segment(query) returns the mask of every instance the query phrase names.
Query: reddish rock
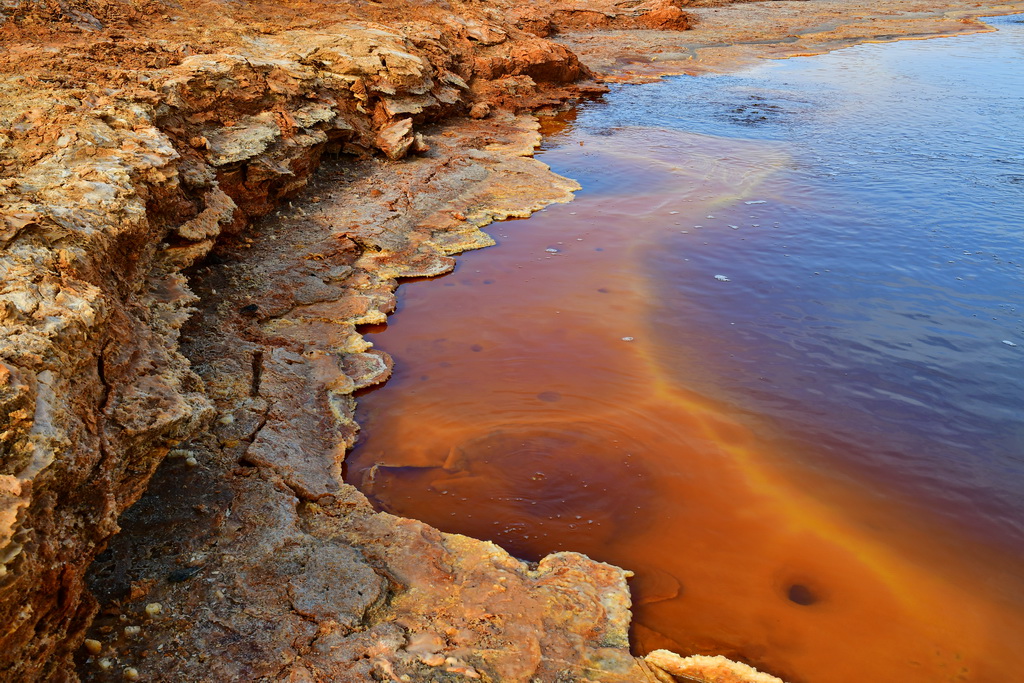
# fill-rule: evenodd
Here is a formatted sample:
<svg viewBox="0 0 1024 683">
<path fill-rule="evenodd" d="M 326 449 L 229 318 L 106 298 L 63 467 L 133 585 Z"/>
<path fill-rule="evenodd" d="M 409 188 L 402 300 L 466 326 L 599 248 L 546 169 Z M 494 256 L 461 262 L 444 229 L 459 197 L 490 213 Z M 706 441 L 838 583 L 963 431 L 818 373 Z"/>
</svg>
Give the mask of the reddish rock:
<svg viewBox="0 0 1024 683">
<path fill-rule="evenodd" d="M 25 0 L 0 7 L 0 271 L 5 274 L 0 303 L 0 457 L 0 622 L 0 671 L 4 680 L 57 680 L 70 674 L 70 656 L 80 643 L 96 606 L 82 583 L 85 570 L 118 529 L 117 518 L 143 493 L 163 457 L 210 421 L 218 395 L 198 378 L 178 349 L 179 332 L 196 300 L 181 272 L 209 254 L 216 242 L 244 231 L 248 223 L 301 192 L 325 152 L 382 153 L 393 158 L 428 149 L 418 129 L 424 123 L 467 111 L 481 97 L 470 92 L 475 54 L 514 55 L 514 68 L 543 74 L 543 82 L 519 93 L 523 107 L 533 99 L 572 95 L 572 79 L 586 74 L 560 45 L 543 50 L 537 39 L 469 12 L 461 25 L 434 7 L 408 5 L 402 19 L 418 18 L 401 29 L 348 21 L 343 8 L 319 9 L 317 30 L 298 28 L 276 2 L 210 10 L 209 6 L 127 5 L 87 1 L 48 5 Z M 343 447 L 321 467 L 298 455 L 338 435 L 317 425 L 297 441 L 281 435 L 272 412 L 260 430 L 224 436 L 223 448 L 254 441 L 250 463 L 280 466 L 279 481 L 310 501 L 336 492 Z M 293 374 L 288 358 L 267 353 L 261 382 L 309 393 L 309 376 Z M 244 302 L 236 308 L 248 322 L 277 314 L 271 306 Z M 316 305 L 323 281 L 298 291 L 300 306 Z M 329 375 L 355 386 L 341 369 L 317 369 Z"/>
<path fill-rule="evenodd" d="M 400 119 L 381 129 L 376 138 L 376 144 L 390 159 L 395 160 L 402 158 L 407 154 L 414 141 L 411 133 L 413 125 L 412 119 Z"/>
<path fill-rule="evenodd" d="M 683 31 L 688 30 L 692 27 L 693 21 L 692 16 L 675 5 L 669 2 L 665 3 L 640 17 L 639 21 L 642 25 L 652 29 Z"/>
<path fill-rule="evenodd" d="M 489 104 L 481 102 L 473 105 L 469 113 L 470 118 L 475 119 L 482 119 L 487 117 L 490 113 L 491 109 Z"/>
</svg>

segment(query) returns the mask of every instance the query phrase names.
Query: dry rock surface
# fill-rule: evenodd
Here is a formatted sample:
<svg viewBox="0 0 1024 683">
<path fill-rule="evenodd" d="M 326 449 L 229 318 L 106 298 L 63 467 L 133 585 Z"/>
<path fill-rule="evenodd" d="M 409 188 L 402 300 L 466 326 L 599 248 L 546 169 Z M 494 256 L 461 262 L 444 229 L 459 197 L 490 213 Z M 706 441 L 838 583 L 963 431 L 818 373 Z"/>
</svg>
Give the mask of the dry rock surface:
<svg viewBox="0 0 1024 683">
<path fill-rule="evenodd" d="M 356 434 L 354 392 L 387 379 L 392 361 L 366 344 L 356 326 L 382 322 L 393 309 L 397 278 L 435 276 L 453 269 L 452 254 L 493 243 L 480 227 L 569 199 L 577 186 L 530 157 L 540 135 L 531 111 L 550 111 L 602 90 L 594 78 L 629 80 L 735 65 L 751 50 L 718 45 L 732 32 L 776 55 L 892 34 L 902 18 L 921 33 L 978 29 L 965 5 L 889 1 L 884 19 L 871 7 L 813 0 L 724 7 L 673 0 L 565 2 L 181 2 L 94 0 L 2 0 L 0 7 L 0 676 L 3 680 L 542 681 L 747 680 L 756 674 L 666 652 L 638 660 L 629 654 L 627 572 L 568 552 L 526 565 L 489 543 L 441 533 L 421 523 L 376 512 L 341 476 L 343 459 Z"/>
</svg>

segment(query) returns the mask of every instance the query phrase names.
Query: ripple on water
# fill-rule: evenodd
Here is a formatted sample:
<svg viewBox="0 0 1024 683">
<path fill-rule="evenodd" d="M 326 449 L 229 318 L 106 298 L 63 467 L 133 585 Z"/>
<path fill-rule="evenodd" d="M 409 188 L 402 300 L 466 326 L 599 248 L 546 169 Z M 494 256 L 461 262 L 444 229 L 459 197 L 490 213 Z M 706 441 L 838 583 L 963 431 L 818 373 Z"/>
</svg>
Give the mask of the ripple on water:
<svg viewBox="0 0 1024 683">
<path fill-rule="evenodd" d="M 427 499 L 438 518 L 455 515 L 465 518 L 463 533 L 493 538 L 519 557 L 539 559 L 537 539 L 550 538 L 550 545 L 569 547 L 565 538 L 589 547 L 601 547 L 615 536 L 635 533 L 644 524 L 638 512 L 652 493 L 646 483 L 651 477 L 642 458 L 636 458 L 614 436 L 625 439 L 606 424 L 561 422 L 554 424 L 514 424 L 467 431 L 464 437 L 434 444 L 438 465 L 425 467 L 377 466 L 366 473 L 362 489 L 387 507 L 402 511 L 406 502 L 414 498 L 421 504 Z"/>
</svg>

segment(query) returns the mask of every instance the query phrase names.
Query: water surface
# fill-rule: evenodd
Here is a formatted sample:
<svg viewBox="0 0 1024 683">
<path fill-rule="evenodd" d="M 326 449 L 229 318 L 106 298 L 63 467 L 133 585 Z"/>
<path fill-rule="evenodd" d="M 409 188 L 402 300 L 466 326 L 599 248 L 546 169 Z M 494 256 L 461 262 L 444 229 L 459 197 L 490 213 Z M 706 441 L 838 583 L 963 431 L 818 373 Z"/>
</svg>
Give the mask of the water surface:
<svg viewBox="0 0 1024 683">
<path fill-rule="evenodd" d="M 997 33 L 938 40 L 860 46 L 821 56 L 768 63 L 738 75 L 679 79 L 615 90 L 549 138 L 542 160 L 584 185 L 575 202 L 492 228 L 499 247 L 465 255 L 453 276 L 402 286 L 399 312 L 373 342 L 395 356 L 397 373 L 385 387 L 360 398 L 364 439 L 349 458 L 348 477 L 384 508 L 452 531 L 494 540 L 524 559 L 570 548 L 633 570 L 637 648 L 728 654 L 795 681 L 1009 681 L 1024 663 L 1024 437 L 1024 135 L 1024 25 L 1003 17 Z"/>
</svg>

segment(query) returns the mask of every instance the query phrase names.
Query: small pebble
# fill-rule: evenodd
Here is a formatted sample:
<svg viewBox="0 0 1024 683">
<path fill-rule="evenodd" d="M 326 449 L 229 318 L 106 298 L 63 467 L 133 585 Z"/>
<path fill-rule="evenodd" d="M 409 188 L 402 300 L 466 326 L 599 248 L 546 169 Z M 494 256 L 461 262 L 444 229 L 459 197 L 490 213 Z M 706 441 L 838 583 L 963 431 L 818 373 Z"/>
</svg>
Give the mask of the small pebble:
<svg viewBox="0 0 1024 683">
<path fill-rule="evenodd" d="M 108 658 L 103 658 L 97 661 L 98 667 L 102 670 L 109 670 L 113 666 L 113 662 Z"/>
<path fill-rule="evenodd" d="M 154 617 L 158 615 L 162 612 L 162 604 L 154 602 L 146 605 L 145 609 L 147 616 Z"/>
<path fill-rule="evenodd" d="M 83 642 L 86 649 L 90 654 L 95 655 L 100 653 L 102 649 L 102 644 L 100 641 L 93 639 L 87 639 Z"/>
<path fill-rule="evenodd" d="M 134 667 L 128 667 L 123 670 L 123 676 L 125 680 L 134 681 L 138 680 L 140 677 L 139 673 Z"/>
<path fill-rule="evenodd" d="M 178 583 L 183 582 L 193 577 L 201 570 L 202 566 L 196 566 L 194 567 L 188 567 L 172 571 L 167 577 L 167 581 L 173 583 Z"/>
<path fill-rule="evenodd" d="M 446 672 L 460 674 L 468 678 L 475 679 L 481 678 L 480 674 L 472 667 L 464 665 L 462 666 L 451 666 L 446 668 Z"/>
<path fill-rule="evenodd" d="M 197 466 L 198 462 L 196 458 L 192 456 L 189 457 L 185 459 L 185 464 L 189 467 L 193 467 Z"/>
<path fill-rule="evenodd" d="M 136 625 L 126 626 L 124 629 L 124 634 L 127 636 L 138 636 L 141 632 L 141 627 Z"/>
</svg>

